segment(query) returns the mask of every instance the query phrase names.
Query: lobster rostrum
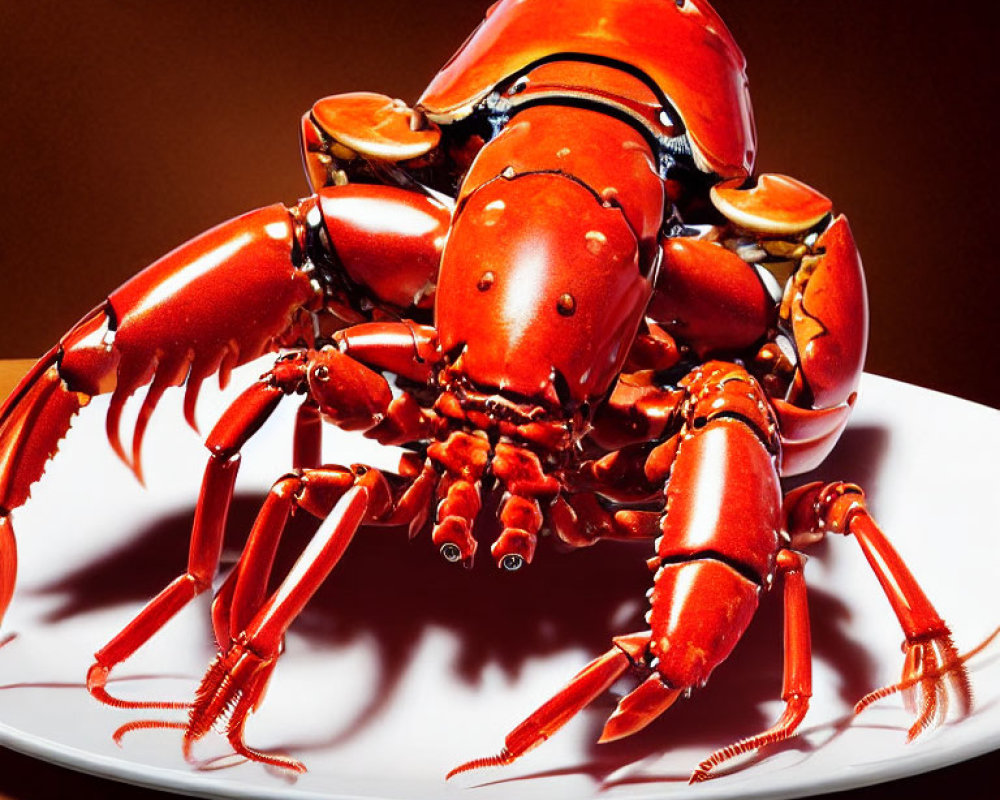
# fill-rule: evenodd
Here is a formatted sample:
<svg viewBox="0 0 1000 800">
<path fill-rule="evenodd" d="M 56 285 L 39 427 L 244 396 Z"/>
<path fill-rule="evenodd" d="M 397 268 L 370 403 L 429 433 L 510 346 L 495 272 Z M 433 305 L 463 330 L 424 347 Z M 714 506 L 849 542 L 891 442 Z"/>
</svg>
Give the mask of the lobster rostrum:
<svg viewBox="0 0 1000 800">
<path fill-rule="evenodd" d="M 651 541 L 648 629 L 622 636 L 508 735 L 499 755 L 470 761 L 451 772 L 510 762 L 542 742 L 631 668 L 644 676 L 607 722 L 602 741 L 634 734 L 707 678 L 736 645 L 774 579 L 781 576 L 785 606 L 785 712 L 772 728 L 708 756 L 691 778 L 699 781 L 729 758 L 791 736 L 805 715 L 811 693 L 809 624 L 801 549 L 833 532 L 856 538 L 902 625 L 906 652 L 901 682 L 864 697 L 858 707 L 901 689 L 919 700 L 911 737 L 943 715 L 952 693 L 962 714 L 972 705 L 967 674 L 946 625 L 870 516 L 861 489 L 848 483 L 808 484 L 783 496 L 779 478 L 812 469 L 833 449 L 853 405 L 867 345 L 867 308 L 862 268 L 848 224 L 821 194 L 788 176 L 753 174 L 755 135 L 742 54 L 705 0 L 501 0 L 413 106 L 372 93 L 322 98 L 302 119 L 303 158 L 313 193 L 293 207 L 269 206 L 225 223 L 176 249 L 116 290 L 38 362 L 0 411 L 0 611 L 13 594 L 16 559 L 11 513 L 25 501 L 74 416 L 95 394 L 112 393 L 106 424 L 111 445 L 141 478 L 140 453 L 145 426 L 166 388 L 186 385 L 185 412 L 190 423 L 203 380 L 274 351 L 275 364 L 224 413 L 205 441 L 210 453 L 193 525 L 187 568 L 97 653 L 86 684 L 96 699 L 121 707 L 173 707 L 120 700 L 107 691 L 108 676 L 189 601 L 212 586 L 243 445 L 286 397 L 298 397 L 292 471 L 278 479 L 266 498 L 237 564 L 217 591 L 211 613 L 219 651 L 189 708 L 184 750 L 222 720 L 234 750 L 254 760 L 302 770 L 299 761 L 255 750 L 243 741 L 246 719 L 261 702 L 288 628 L 329 574 L 361 525 L 400 526 L 429 537 L 446 561 L 471 566 L 477 550 L 474 524 L 487 499 L 495 498 L 501 525 L 489 555 L 504 570 L 531 564 L 544 536 L 577 549 L 605 540 Z M 403 449 L 396 471 L 321 464 L 319 443 L 325 422 Z M 269 591 L 273 559 L 290 514 L 298 510 L 323 520 L 294 567 Z M 124 402 L 148 384 L 129 448 L 118 436 Z"/>
</svg>

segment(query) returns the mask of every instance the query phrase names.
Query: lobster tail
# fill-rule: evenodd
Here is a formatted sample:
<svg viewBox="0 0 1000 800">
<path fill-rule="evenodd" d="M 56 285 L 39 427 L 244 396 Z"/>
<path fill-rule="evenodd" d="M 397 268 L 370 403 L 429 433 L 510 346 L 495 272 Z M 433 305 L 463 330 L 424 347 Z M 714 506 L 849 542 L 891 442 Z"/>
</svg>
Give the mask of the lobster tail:
<svg viewBox="0 0 1000 800">
<path fill-rule="evenodd" d="M 282 205 L 276 205 L 248 213 L 202 234 L 151 265 L 109 296 L 107 302 L 89 314 L 33 368 L 0 411 L 0 506 L 8 512 L 28 499 L 28 487 L 37 480 L 69 426 L 69 419 L 94 395 L 113 392 L 107 418 L 108 438 L 117 454 L 141 477 L 139 455 L 146 426 L 165 389 L 188 383 L 184 409 L 189 422 L 194 422 L 194 408 L 201 383 L 215 371 L 224 385 L 233 366 L 248 362 L 274 348 L 277 340 L 298 338 L 302 311 L 313 303 L 319 290 L 296 262 L 301 250 L 297 217 Z M 141 408 L 132 439 L 130 456 L 120 442 L 119 428 L 124 404 L 140 387 L 152 383 Z"/>
</svg>

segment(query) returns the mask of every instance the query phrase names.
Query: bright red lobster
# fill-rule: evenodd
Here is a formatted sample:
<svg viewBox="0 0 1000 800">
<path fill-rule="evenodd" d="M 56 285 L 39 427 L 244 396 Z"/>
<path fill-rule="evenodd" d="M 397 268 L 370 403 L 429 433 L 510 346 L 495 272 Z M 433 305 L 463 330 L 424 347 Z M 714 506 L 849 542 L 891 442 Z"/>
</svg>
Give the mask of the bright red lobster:
<svg viewBox="0 0 1000 800">
<path fill-rule="evenodd" d="M 411 536 L 427 534 L 446 561 L 471 566 L 478 545 L 473 526 L 484 504 L 495 497 L 502 529 L 489 551 L 497 566 L 512 571 L 530 564 L 543 537 L 578 548 L 613 539 L 651 541 L 648 629 L 622 636 L 508 735 L 499 755 L 468 762 L 451 772 L 510 762 L 539 744 L 631 668 L 644 677 L 606 723 L 602 741 L 628 736 L 644 727 L 690 689 L 702 686 L 740 640 L 763 594 L 780 575 L 785 599 L 785 712 L 772 728 L 710 755 L 691 776 L 701 781 L 722 761 L 791 736 L 807 711 L 811 690 L 809 621 L 801 549 L 833 531 L 856 538 L 904 629 L 905 659 L 901 682 L 863 698 L 860 705 L 904 689 L 919 698 L 912 737 L 944 713 L 950 692 L 964 714 L 972 704 L 967 674 L 947 627 L 867 512 L 863 492 L 851 484 L 807 485 L 783 496 L 779 478 L 812 469 L 829 453 L 847 422 L 864 360 L 868 315 L 862 268 L 848 224 L 821 194 L 786 176 L 753 174 L 754 129 L 741 52 L 705 0 L 501 0 L 413 106 L 364 92 L 324 98 L 302 119 L 303 155 L 313 194 L 289 209 L 277 204 L 229 221 L 180 247 L 116 290 L 41 359 L 0 411 L 0 612 L 13 592 L 17 559 L 10 513 L 25 501 L 74 416 L 95 394 L 112 393 L 106 427 L 113 448 L 140 474 L 140 449 L 146 425 L 165 389 L 186 384 L 185 409 L 190 422 L 202 381 L 274 350 L 276 363 L 227 410 L 208 437 L 209 458 L 191 536 L 188 567 L 98 653 L 86 682 L 99 701 L 132 707 L 106 692 L 107 677 L 190 600 L 213 585 L 242 447 L 285 397 L 300 397 L 294 440 L 295 470 L 273 484 L 236 566 L 215 595 L 213 621 L 219 651 L 190 706 L 184 749 L 223 719 L 233 748 L 249 758 L 298 770 L 302 764 L 246 745 L 243 725 L 262 698 L 288 628 L 331 571 L 361 525 L 406 526 Z M 326 422 L 405 450 L 395 472 L 320 464 L 320 436 Z M 301 509 L 323 520 L 317 533 L 275 591 L 269 592 L 273 559 L 289 515 Z M 129 449 L 118 438 L 125 399 L 149 384 Z"/>
</svg>

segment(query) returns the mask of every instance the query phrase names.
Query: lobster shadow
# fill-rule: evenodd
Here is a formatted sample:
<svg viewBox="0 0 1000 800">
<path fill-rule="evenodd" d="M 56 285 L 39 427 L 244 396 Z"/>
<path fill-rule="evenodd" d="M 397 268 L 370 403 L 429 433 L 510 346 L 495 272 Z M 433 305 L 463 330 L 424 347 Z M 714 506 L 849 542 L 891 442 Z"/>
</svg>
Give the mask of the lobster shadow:
<svg viewBox="0 0 1000 800">
<path fill-rule="evenodd" d="M 596 654 L 606 651 L 613 636 L 644 629 L 645 593 L 651 577 L 644 563 L 652 547 L 648 544 L 607 543 L 561 555 L 542 546 L 532 566 L 511 574 L 496 569 L 485 552 L 471 571 L 444 562 L 424 532 L 409 543 L 401 529 L 364 529 L 295 624 L 296 631 L 334 649 L 366 636 L 377 647 L 378 688 L 352 719 L 331 732 L 324 741 L 281 742 L 283 750 L 301 754 L 347 742 L 393 703 L 416 649 L 429 629 L 445 629 L 460 643 L 451 679 L 476 686 L 487 668 L 499 668 L 513 679 L 531 659 L 577 649 Z M 779 591 L 765 596 L 756 619 L 731 657 L 717 669 L 710 684 L 689 702 L 679 703 L 640 735 L 589 749 L 586 763 L 569 769 L 603 782 L 619 768 L 667 751 L 680 744 L 711 748 L 764 729 L 772 723 L 762 706 L 779 698 L 782 676 L 782 605 Z M 193 512 L 192 508 L 152 522 L 127 545 L 38 590 L 63 599 L 49 614 L 50 622 L 121 603 L 140 602 L 154 595 L 183 569 Z M 836 595 L 813 589 L 810 594 L 814 658 L 830 663 L 840 677 L 839 695 L 851 704 L 874 685 L 874 662 L 863 647 L 851 637 L 851 611 Z M 849 457 L 832 459 L 822 467 L 822 475 L 844 474 L 860 482 L 875 477 L 887 436 L 876 428 L 847 431 L 844 444 L 855 448 Z M 237 495 L 230 511 L 226 551 L 237 553 L 262 503 L 258 495 Z M 276 575 L 283 575 L 316 525 L 303 514 L 292 520 L 276 566 Z M 595 703 L 592 740 L 596 742 L 604 719 L 614 708 L 614 698 L 606 695 Z M 836 546 L 823 542 L 810 552 L 821 558 Z M 496 721 L 498 741 L 502 735 L 513 719 Z M 478 530 L 480 542 L 490 541 L 493 530 Z M 806 747 L 798 739 L 788 747 Z"/>
<path fill-rule="evenodd" d="M 819 467 L 811 471 L 783 481 L 785 490 L 816 480 L 853 482 L 859 485 L 869 494 L 876 495 L 883 462 L 890 443 L 890 433 L 885 427 L 859 425 L 847 427 L 835 448 Z"/>
</svg>

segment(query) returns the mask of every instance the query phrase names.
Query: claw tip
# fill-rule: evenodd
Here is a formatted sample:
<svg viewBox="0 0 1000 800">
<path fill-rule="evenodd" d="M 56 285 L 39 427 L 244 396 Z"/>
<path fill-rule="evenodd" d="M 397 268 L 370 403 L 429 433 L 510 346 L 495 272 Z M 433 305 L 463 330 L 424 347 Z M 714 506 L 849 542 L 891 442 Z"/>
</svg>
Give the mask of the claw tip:
<svg viewBox="0 0 1000 800">
<path fill-rule="evenodd" d="M 607 721 L 597 741 L 600 744 L 613 742 L 628 736 L 631 731 L 627 730 L 621 730 L 620 725 L 616 724 L 617 715 L 612 715 Z"/>
</svg>

